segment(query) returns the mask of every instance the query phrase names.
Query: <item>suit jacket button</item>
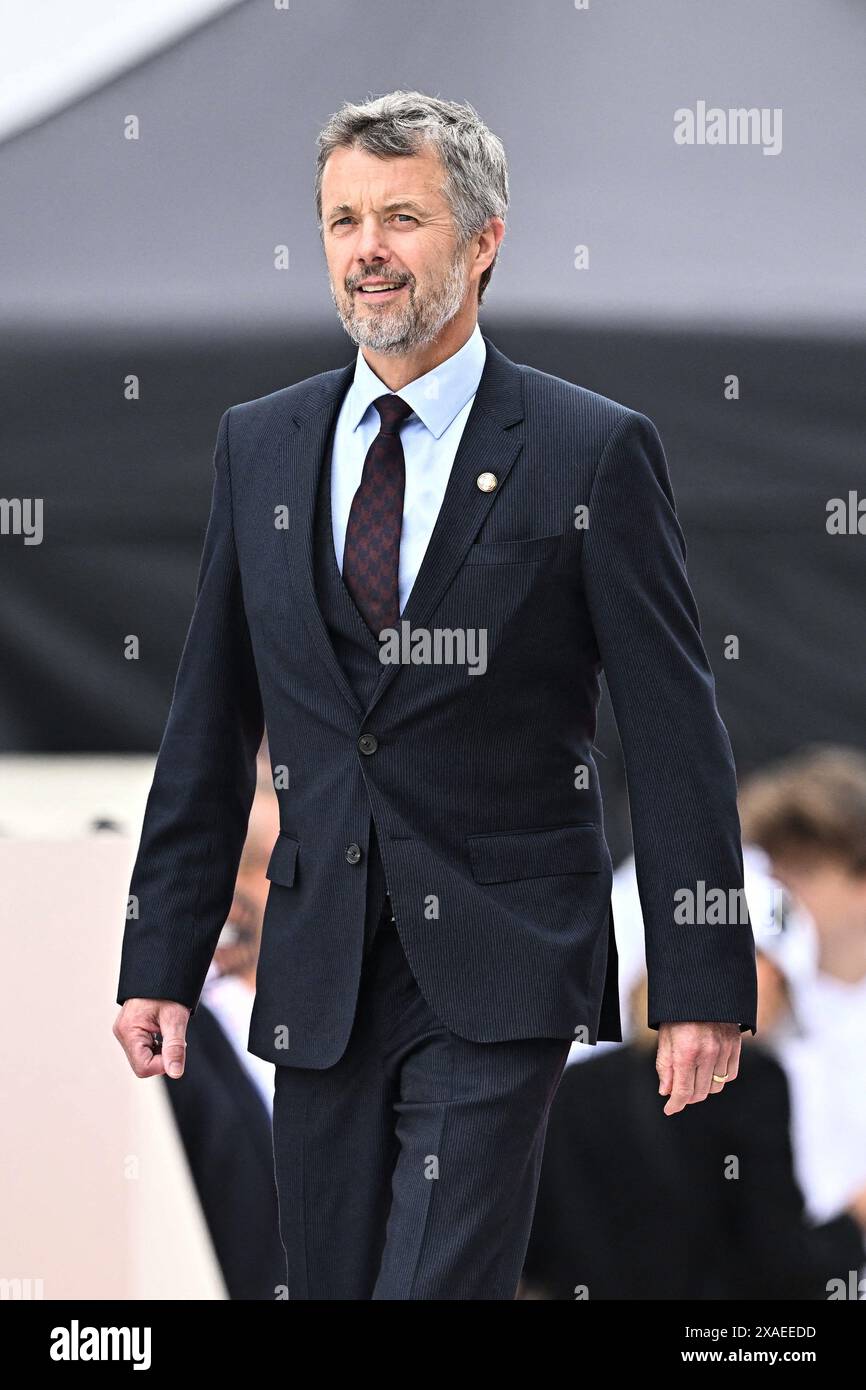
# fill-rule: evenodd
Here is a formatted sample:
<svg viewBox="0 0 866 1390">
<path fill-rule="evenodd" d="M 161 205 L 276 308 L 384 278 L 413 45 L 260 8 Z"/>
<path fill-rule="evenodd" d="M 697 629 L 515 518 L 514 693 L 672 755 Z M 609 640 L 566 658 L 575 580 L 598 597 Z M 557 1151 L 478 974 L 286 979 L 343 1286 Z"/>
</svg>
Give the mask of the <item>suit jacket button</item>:
<svg viewBox="0 0 866 1390">
<path fill-rule="evenodd" d="M 362 856 L 362 852 L 360 848 L 356 843 L 352 843 L 345 849 L 345 857 L 348 863 L 353 864 L 357 864 L 360 860 Z"/>
<path fill-rule="evenodd" d="M 358 740 L 358 747 L 361 753 L 367 755 L 373 754 L 378 749 L 378 741 L 375 735 L 371 733 L 363 733 Z"/>
</svg>

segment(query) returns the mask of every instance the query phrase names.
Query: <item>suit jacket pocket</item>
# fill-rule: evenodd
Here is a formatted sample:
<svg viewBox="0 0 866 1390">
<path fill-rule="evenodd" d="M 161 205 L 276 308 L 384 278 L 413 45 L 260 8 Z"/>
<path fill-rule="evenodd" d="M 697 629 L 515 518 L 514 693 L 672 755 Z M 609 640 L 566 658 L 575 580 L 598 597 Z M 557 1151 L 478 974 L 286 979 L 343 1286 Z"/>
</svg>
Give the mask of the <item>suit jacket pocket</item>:
<svg viewBox="0 0 866 1390">
<path fill-rule="evenodd" d="M 547 828 L 479 834 L 467 837 L 473 877 L 480 883 L 497 883 L 536 877 L 580 873 L 595 873 L 601 871 L 605 861 L 604 842 L 598 824 L 586 822 Z"/>
<path fill-rule="evenodd" d="M 533 538 L 484 542 L 475 542 L 469 549 L 465 558 L 465 564 L 502 564 L 525 563 L 542 560 L 554 555 L 562 542 L 561 533 L 547 536 Z"/>
<path fill-rule="evenodd" d="M 299 847 L 299 841 L 286 832 L 281 831 L 272 852 L 266 871 L 266 878 L 283 886 L 291 887 L 294 883 L 297 855 Z"/>
</svg>

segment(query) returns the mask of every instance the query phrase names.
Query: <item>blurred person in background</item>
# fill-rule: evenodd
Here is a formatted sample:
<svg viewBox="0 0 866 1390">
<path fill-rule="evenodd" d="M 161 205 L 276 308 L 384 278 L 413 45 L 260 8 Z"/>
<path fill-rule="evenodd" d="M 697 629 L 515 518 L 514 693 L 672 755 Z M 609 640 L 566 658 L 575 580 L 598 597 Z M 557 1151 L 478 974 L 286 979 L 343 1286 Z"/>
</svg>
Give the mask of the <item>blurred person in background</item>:
<svg viewBox="0 0 866 1390">
<path fill-rule="evenodd" d="M 279 833 L 279 806 L 273 783 L 266 737 L 257 757 L 257 783 L 236 881 L 232 911 L 221 936 L 203 988 L 203 998 L 233 1043 L 240 1059 L 259 1088 L 268 1113 L 272 1114 L 274 1087 L 274 1065 L 249 1051 L 247 1045 L 255 995 L 256 975 L 264 916 L 270 883 L 266 875 L 270 857 Z"/>
<path fill-rule="evenodd" d="M 165 1085 L 229 1298 L 236 1300 L 273 1300 L 285 1286 L 285 1256 L 280 1239 L 277 1197 L 273 1169 L 272 1113 L 274 1066 L 249 1052 L 246 1046 L 255 989 L 255 977 L 268 884 L 265 871 L 278 829 L 278 813 L 265 742 L 258 758 L 258 781 L 229 917 L 221 934 L 197 1011 L 190 1021 L 187 1064 L 182 1077 Z"/>
<path fill-rule="evenodd" d="M 788 1090 L 784 1072 L 766 1046 L 785 1027 L 790 1005 L 787 981 L 775 962 L 758 950 L 758 1040 L 746 1039 L 737 1086 L 720 1092 L 710 1105 L 689 1108 L 668 1125 L 646 1081 L 653 1069 L 654 1034 L 646 1026 L 646 979 L 637 980 L 630 997 L 631 1041 L 567 1071 L 552 1105 L 535 1214 L 519 1295 L 526 1299 L 820 1299 L 851 1295 L 852 1273 L 860 1270 L 866 1250 L 866 1186 L 852 1198 L 849 1208 L 817 1228 L 809 1221 L 794 1171 L 789 1132 Z"/>
<path fill-rule="evenodd" d="M 776 1039 L 775 1052 L 786 1071 L 791 1091 L 794 1151 L 799 1179 L 813 1219 L 825 1220 L 849 1202 L 866 1181 L 866 756 L 859 749 L 815 744 L 798 751 L 744 780 L 739 800 L 744 839 L 762 848 L 773 872 L 797 904 L 797 962 L 786 963 L 787 938 L 767 939 L 766 950 L 776 949 L 788 976 L 795 1033 Z"/>
</svg>

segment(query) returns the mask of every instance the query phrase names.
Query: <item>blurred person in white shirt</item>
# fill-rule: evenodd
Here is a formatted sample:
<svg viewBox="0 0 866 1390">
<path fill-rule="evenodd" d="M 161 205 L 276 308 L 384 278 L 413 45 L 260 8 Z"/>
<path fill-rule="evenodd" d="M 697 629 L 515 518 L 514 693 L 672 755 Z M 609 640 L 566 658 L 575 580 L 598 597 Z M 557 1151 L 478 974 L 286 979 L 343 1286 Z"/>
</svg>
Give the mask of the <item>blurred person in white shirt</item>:
<svg viewBox="0 0 866 1390">
<path fill-rule="evenodd" d="M 809 746 L 747 778 L 740 791 L 740 812 L 743 840 L 763 850 L 771 874 L 790 894 L 796 906 L 784 932 L 760 942 L 786 975 L 793 1027 L 775 1039 L 774 1049 L 788 1076 L 792 1107 L 792 1134 L 796 1169 L 813 1220 L 824 1221 L 861 1198 L 866 1178 L 866 756 L 858 750 L 827 745 Z"/>
</svg>

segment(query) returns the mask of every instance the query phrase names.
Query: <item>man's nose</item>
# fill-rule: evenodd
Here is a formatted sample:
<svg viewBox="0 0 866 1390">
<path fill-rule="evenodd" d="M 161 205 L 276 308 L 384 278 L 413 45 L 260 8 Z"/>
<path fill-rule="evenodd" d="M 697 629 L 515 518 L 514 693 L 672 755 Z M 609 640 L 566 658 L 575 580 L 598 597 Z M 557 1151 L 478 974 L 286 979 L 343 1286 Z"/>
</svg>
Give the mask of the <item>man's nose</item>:
<svg viewBox="0 0 866 1390">
<path fill-rule="evenodd" d="M 390 250 L 383 229 L 377 218 L 367 218 L 360 223 L 355 249 L 355 255 L 360 269 L 373 266 L 378 266 L 390 259 Z"/>
</svg>

